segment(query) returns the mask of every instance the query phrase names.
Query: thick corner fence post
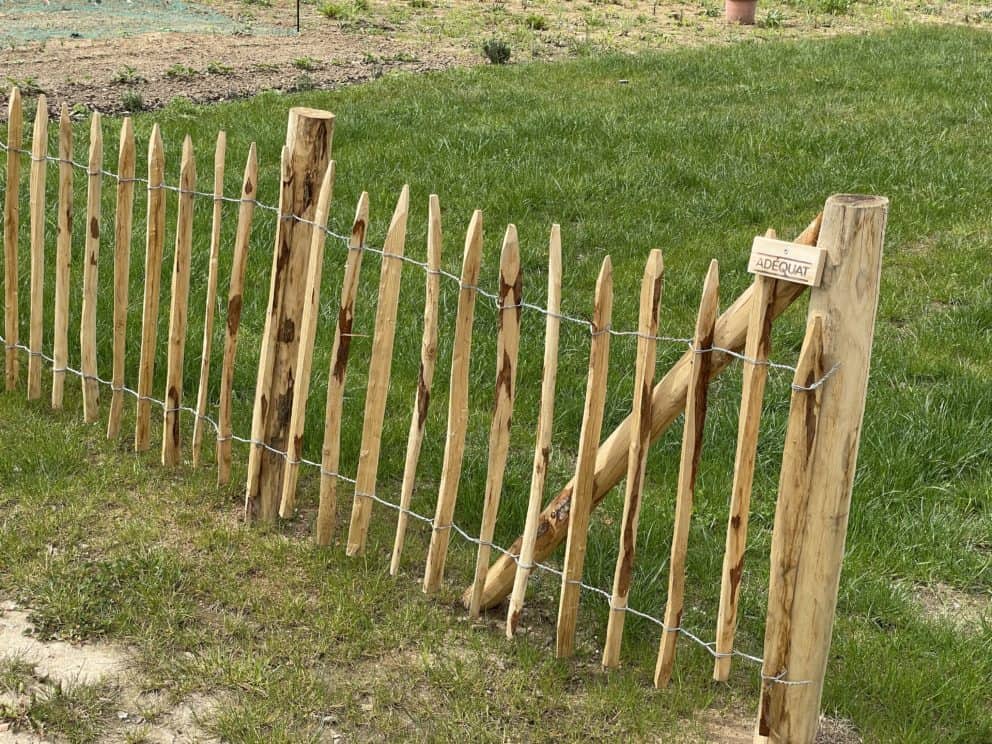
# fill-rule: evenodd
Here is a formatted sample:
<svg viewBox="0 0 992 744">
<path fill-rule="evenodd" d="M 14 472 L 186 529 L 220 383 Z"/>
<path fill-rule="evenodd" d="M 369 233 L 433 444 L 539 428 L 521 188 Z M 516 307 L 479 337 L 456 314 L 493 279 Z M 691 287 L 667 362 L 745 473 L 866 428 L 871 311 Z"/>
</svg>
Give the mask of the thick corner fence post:
<svg viewBox="0 0 992 744">
<path fill-rule="evenodd" d="M 285 460 L 293 401 L 309 251 L 319 191 L 330 160 L 334 115 L 326 111 L 296 107 L 289 111 L 286 143 L 282 156 L 279 219 L 276 234 L 267 314 L 261 343 L 252 428 L 252 439 L 265 445 L 255 444 L 250 449 L 246 490 L 245 515 L 247 521 L 274 521 L 279 508 Z"/>
<path fill-rule="evenodd" d="M 878 300 L 882 251 L 889 201 L 878 196 L 836 195 L 827 199 L 818 245 L 828 251 L 822 285 L 811 290 L 809 315 L 822 317 L 821 369 L 834 371 L 820 388 L 815 435 L 804 440 L 803 467 L 808 477 L 782 482 L 774 529 L 761 701 L 756 740 L 797 744 L 814 742 L 830 644 L 861 432 Z M 783 528 L 795 531 L 790 546 L 775 538 Z"/>
</svg>

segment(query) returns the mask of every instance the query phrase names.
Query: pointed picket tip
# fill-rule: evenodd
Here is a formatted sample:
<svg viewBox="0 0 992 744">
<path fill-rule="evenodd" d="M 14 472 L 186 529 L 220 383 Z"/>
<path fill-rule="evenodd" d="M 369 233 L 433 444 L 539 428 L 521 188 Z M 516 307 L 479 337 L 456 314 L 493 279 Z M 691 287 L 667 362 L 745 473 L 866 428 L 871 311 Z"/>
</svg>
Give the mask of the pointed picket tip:
<svg viewBox="0 0 992 744">
<path fill-rule="evenodd" d="M 94 111 L 91 120 L 90 132 L 89 167 L 89 176 L 98 175 L 102 167 L 102 135 L 101 116 L 99 112 Z"/>
<path fill-rule="evenodd" d="M 503 276 L 514 276 L 519 274 L 520 266 L 519 243 L 515 225 L 509 223 L 506 230 L 500 256 L 501 280 Z"/>
<path fill-rule="evenodd" d="M 645 268 L 645 277 L 649 277 L 655 279 L 662 277 L 665 269 L 663 255 L 661 249 L 652 249 L 649 254 Z"/>
<path fill-rule="evenodd" d="M 152 131 L 149 140 L 148 158 L 150 163 L 159 163 L 164 156 L 164 146 L 159 123 L 154 123 Z"/>
<path fill-rule="evenodd" d="M 359 245 L 364 245 L 365 234 L 369 216 L 369 193 L 363 191 L 360 196 L 357 205 L 355 218 L 353 223 L 352 236 L 359 239 Z M 357 235 L 358 231 L 360 231 L 360 235 Z"/>
<path fill-rule="evenodd" d="M 126 117 L 122 120 L 120 140 L 120 150 L 124 151 L 125 147 L 132 150 L 134 146 L 134 125 L 131 117 Z"/>
<path fill-rule="evenodd" d="M 21 93 L 17 85 L 11 87 L 8 102 L 8 110 L 13 110 L 16 106 L 18 109 L 21 105 Z"/>
<path fill-rule="evenodd" d="M 473 212 L 467 231 L 465 250 L 466 257 L 468 256 L 470 249 L 481 249 L 483 225 L 483 211 L 478 209 Z"/>
<path fill-rule="evenodd" d="M 800 352 L 793 381 L 794 385 L 802 387 L 808 387 L 814 383 L 820 371 L 822 350 L 823 350 L 823 316 L 817 313 L 810 318 Z"/>
<path fill-rule="evenodd" d="M 405 184 L 402 188 L 387 232 L 387 241 L 399 230 L 405 231 L 409 208 L 410 193 L 409 186 Z"/>
<path fill-rule="evenodd" d="M 60 109 L 60 124 L 67 125 L 71 126 L 71 120 L 67 103 L 63 102 Z"/>
<path fill-rule="evenodd" d="M 321 184 L 320 190 L 318 194 L 318 203 L 326 198 L 329 204 L 332 197 L 336 174 L 336 161 L 330 160 L 324 174 Z M 324 194 L 325 190 L 327 194 L 325 198 Z"/>
<path fill-rule="evenodd" d="M 696 339 L 699 340 L 711 336 L 719 309 L 719 265 L 717 260 L 713 259 L 710 263 L 704 282 L 696 326 Z"/>
<path fill-rule="evenodd" d="M 192 191 L 195 187 L 196 175 L 195 160 L 191 136 L 187 134 L 184 139 L 182 149 L 180 176 L 180 188 L 185 191 Z"/>
<path fill-rule="evenodd" d="M 223 167 L 225 163 L 226 143 L 226 131 L 220 130 L 217 136 L 215 148 L 215 169 Z"/>
</svg>

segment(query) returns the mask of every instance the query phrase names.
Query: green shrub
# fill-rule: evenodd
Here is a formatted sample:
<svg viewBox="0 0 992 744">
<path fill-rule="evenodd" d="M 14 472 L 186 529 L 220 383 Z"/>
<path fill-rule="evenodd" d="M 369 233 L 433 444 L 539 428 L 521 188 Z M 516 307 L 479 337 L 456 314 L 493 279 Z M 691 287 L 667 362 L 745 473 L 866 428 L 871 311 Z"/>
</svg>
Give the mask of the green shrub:
<svg viewBox="0 0 992 744">
<path fill-rule="evenodd" d="M 296 58 L 292 61 L 292 65 L 296 68 L 308 72 L 313 71 L 319 68 L 320 64 L 317 60 L 309 56 L 304 56 L 299 58 Z"/>
<path fill-rule="evenodd" d="M 544 16 L 537 14 L 529 14 L 525 20 L 525 24 L 529 29 L 537 31 L 548 30 L 548 21 Z"/>
<path fill-rule="evenodd" d="M 123 67 L 119 68 L 110 81 L 119 84 L 134 84 L 146 82 L 146 79 L 138 73 L 134 67 L 125 64 Z"/>
<path fill-rule="evenodd" d="M 176 63 L 167 69 L 165 73 L 166 77 L 170 78 L 187 79 L 195 77 L 199 74 L 198 71 L 191 67 L 180 63 Z"/>
<path fill-rule="evenodd" d="M 142 94 L 134 89 L 129 89 L 122 94 L 121 99 L 121 105 L 128 112 L 133 113 L 142 111 L 145 107 L 145 103 Z"/>
<path fill-rule="evenodd" d="M 482 51 L 484 56 L 493 64 L 501 65 L 509 62 L 511 55 L 511 49 L 509 45 L 506 41 L 499 39 L 493 38 L 488 40 L 483 44 Z"/>
</svg>

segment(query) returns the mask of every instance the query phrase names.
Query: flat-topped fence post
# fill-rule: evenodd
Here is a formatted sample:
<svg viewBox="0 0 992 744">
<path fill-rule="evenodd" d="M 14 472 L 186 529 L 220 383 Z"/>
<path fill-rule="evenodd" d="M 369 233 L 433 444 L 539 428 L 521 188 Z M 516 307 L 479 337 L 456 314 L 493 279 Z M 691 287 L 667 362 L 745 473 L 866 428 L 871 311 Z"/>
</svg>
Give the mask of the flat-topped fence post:
<svg viewBox="0 0 992 744">
<path fill-rule="evenodd" d="M 822 369 L 834 371 L 820 388 L 815 436 L 803 441 L 807 478 L 780 490 L 774 528 L 761 700 L 757 739 L 803 744 L 814 741 L 835 612 L 862 424 L 879 292 L 882 251 L 889 201 L 878 196 L 836 195 L 827 199 L 818 245 L 828 253 L 821 285 L 810 290 L 809 317 L 822 316 Z M 790 541 L 781 540 L 785 517 L 797 501 L 804 504 Z"/>
<path fill-rule="evenodd" d="M 267 313 L 261 343 L 251 437 L 255 444 L 250 448 L 245 503 L 245 520 L 273 521 L 278 513 L 288 440 L 295 385 L 308 260 L 315 213 L 321 184 L 330 160 L 334 115 L 326 111 L 296 107 L 289 111 L 286 143 L 282 153 L 279 217 L 276 233 Z"/>
</svg>

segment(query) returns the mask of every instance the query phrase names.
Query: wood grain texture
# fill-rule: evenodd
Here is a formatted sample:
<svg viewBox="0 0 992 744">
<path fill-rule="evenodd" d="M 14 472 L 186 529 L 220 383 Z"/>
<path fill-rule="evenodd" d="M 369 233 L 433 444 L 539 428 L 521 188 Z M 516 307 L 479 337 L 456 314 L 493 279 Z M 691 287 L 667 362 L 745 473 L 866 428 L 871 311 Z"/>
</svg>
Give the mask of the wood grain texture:
<svg viewBox="0 0 992 744">
<path fill-rule="evenodd" d="M 209 425 L 206 419 L 207 412 L 215 311 L 217 292 L 222 220 L 223 196 L 226 150 L 226 132 L 220 130 L 216 140 L 214 162 L 213 211 L 204 318 L 204 326 L 196 409 L 191 447 L 192 466 L 196 468 L 200 465 L 205 427 Z"/>
<path fill-rule="evenodd" d="M 245 276 L 258 180 L 257 145 L 252 141 L 247 157 L 241 192 L 226 310 L 225 335 L 219 394 L 217 447 L 218 485 L 225 485 L 230 482 L 232 463 L 232 400 L 234 369 L 242 309 Z"/>
<path fill-rule="evenodd" d="M 768 369 L 766 362 L 770 355 L 772 326 L 770 314 L 775 279 L 759 275 L 754 279 L 754 296 L 743 355 L 754 362 L 742 362 L 742 389 L 733 479 L 721 580 L 721 589 L 716 632 L 716 653 L 713 676 L 716 681 L 727 681 L 731 668 L 733 643 L 736 629 L 739 592 L 743 572 L 753 479 L 757 453 L 758 436 L 764 392 Z M 767 237 L 774 238 L 774 230 L 768 230 Z"/>
<path fill-rule="evenodd" d="M 511 224 L 507 227 L 500 257 L 498 295 L 499 308 L 496 359 L 496 382 L 490 431 L 488 463 L 474 582 L 469 605 L 470 618 L 479 617 L 482 592 L 490 561 L 491 546 L 496 524 L 510 442 L 510 430 L 516 390 L 517 359 L 519 350 L 522 291 L 522 279 L 518 236 L 515 226 Z"/>
<path fill-rule="evenodd" d="M 58 200 L 53 327 L 53 374 L 51 400 L 53 409 L 61 409 L 64 395 L 65 369 L 68 363 L 68 328 L 73 207 L 72 125 L 67 104 L 63 103 L 60 111 L 59 138 Z"/>
<path fill-rule="evenodd" d="M 602 661 L 604 668 L 613 668 L 619 665 L 621 644 L 635 556 L 637 531 L 647 458 L 651 439 L 651 393 L 655 374 L 658 326 L 663 287 L 664 265 L 661 251 L 656 249 L 649 254 L 641 285 L 634 390 L 631 415 L 632 429 L 636 434 L 631 439 L 628 458 L 623 511 L 617 561 L 615 569 L 610 612 Z"/>
<path fill-rule="evenodd" d="M 570 657 L 574 652 L 575 631 L 587 542 L 589 522 L 591 513 L 595 460 L 600 441 L 607 387 L 613 296 L 611 256 L 606 256 L 597 279 L 591 330 L 590 356 L 585 399 L 576 465 L 575 484 L 566 543 L 556 634 L 556 658 Z"/>
<path fill-rule="evenodd" d="M 141 340 L 140 344 L 135 431 L 135 451 L 146 452 L 150 446 L 150 423 L 154 376 L 161 283 L 162 262 L 165 234 L 164 150 L 160 128 L 155 123 L 149 140 L 144 284 Z"/>
<path fill-rule="evenodd" d="M 441 479 L 430 544 L 427 555 L 423 585 L 425 593 L 433 593 L 441 587 L 451 531 L 450 527 L 456 505 L 467 431 L 470 359 L 475 306 L 483 243 L 483 216 L 479 209 L 473 213 L 467 232 L 463 256 L 450 376 L 447 427 Z"/>
<path fill-rule="evenodd" d="M 101 216 L 103 144 L 100 112 L 94 112 L 91 119 L 88 167 L 87 202 L 85 229 L 85 242 L 82 271 L 82 302 L 80 328 L 80 364 L 84 419 L 88 423 L 95 422 L 99 416 L 99 391 L 96 336 L 99 256 L 101 237 Z"/>
<path fill-rule="evenodd" d="M 429 198 L 425 303 L 420 365 L 408 437 L 396 530 L 389 574 L 396 576 L 399 570 L 408 521 L 408 514 L 414 489 L 418 463 L 425 432 L 438 349 L 440 281 L 442 234 L 440 206 L 437 195 L 432 194 Z"/>
<path fill-rule="evenodd" d="M 663 630 L 654 678 L 655 687 L 666 687 L 669 683 L 674 663 L 676 644 L 684 606 L 685 571 L 689 532 L 697 473 L 702 451 L 703 430 L 707 408 L 707 399 L 716 321 L 719 313 L 719 272 L 717 260 L 713 260 L 705 277 L 693 342 L 694 352 L 688 384 L 681 455 L 677 487 L 673 535 L 669 568 L 668 591 Z"/>
<path fill-rule="evenodd" d="M 362 437 L 346 553 L 352 557 L 364 553 L 373 503 L 367 494 L 375 494 L 383 425 L 390 380 L 402 269 L 409 209 L 409 187 L 404 185 L 393 214 L 384 244 L 378 295 L 378 300 L 371 354 Z"/>
<path fill-rule="evenodd" d="M 299 460 L 303 454 L 303 437 L 317 327 L 320 320 L 320 293 L 327 233 L 323 230 L 314 230 L 312 235 L 305 291 L 305 302 L 301 319 L 299 355 L 296 365 L 296 385 L 291 416 L 287 463 L 284 470 L 281 493 L 280 516 L 288 519 L 294 514 L 297 483 L 300 465 Z M 314 220 L 318 225 L 326 226 L 331 202 L 335 173 L 335 161 L 331 160 L 328 165 L 318 197 Z"/>
<path fill-rule="evenodd" d="M 36 112 L 33 130 L 29 193 L 30 247 L 29 343 L 30 355 L 28 360 L 27 395 L 29 400 L 39 399 L 41 394 L 41 378 L 42 364 L 45 263 L 45 227 L 47 155 L 48 117 L 47 101 L 43 93 L 37 99 Z"/>
<path fill-rule="evenodd" d="M 512 638 L 517 629 L 525 599 L 527 582 L 533 569 L 534 548 L 551 452 L 558 362 L 562 276 L 562 267 L 560 225 L 553 224 L 549 244 L 548 293 L 541 396 L 531 481 L 519 562 L 516 569 L 512 594 L 507 612 L 506 633 L 508 638 Z"/>
<path fill-rule="evenodd" d="M 652 392 L 652 443 L 677 419 L 684 406 L 692 354 L 687 351 L 660 379 Z M 629 418 L 624 421 L 602 442 L 597 459 L 593 505 L 597 505 L 605 495 L 620 479 L 625 471 L 631 431 Z M 551 500 L 539 517 L 534 553 L 534 560 L 544 561 L 565 538 L 567 532 L 574 478 Z M 745 340 L 753 288 L 748 288 L 723 314 L 716 325 L 715 345 L 740 352 Z M 508 550 L 510 555 L 500 557 L 491 567 L 487 577 L 483 600 L 483 607 L 491 607 L 501 601 L 509 592 L 513 583 L 521 542 L 519 537 Z M 804 286 L 786 282 L 776 282 L 771 317 L 776 318 L 804 292 Z M 821 220 L 819 216 L 796 238 L 796 242 L 815 243 Z M 713 355 L 711 375 L 715 376 L 731 362 L 733 357 L 722 352 Z"/>
<path fill-rule="evenodd" d="M 166 388 L 161 461 L 164 466 L 177 466 L 181 461 L 181 448 L 180 409 L 183 399 L 184 361 L 190 281 L 190 269 L 193 234 L 193 210 L 196 181 L 195 161 L 192 142 L 188 134 L 183 142 L 180 175 L 180 188 L 170 300 L 170 319 L 169 323 Z"/>
<path fill-rule="evenodd" d="M 339 464 L 343 398 L 350 352 L 355 305 L 369 219 L 369 196 L 364 191 L 359 199 L 348 245 L 348 251 L 342 284 L 335 335 L 332 345 L 325 408 L 318 514 L 315 525 L 315 541 L 322 546 L 329 545 L 334 533 L 336 522 L 338 471 Z"/>
<path fill-rule="evenodd" d="M 20 192 L 21 150 L 23 146 L 23 109 L 20 91 L 15 85 L 10 92 L 8 100 L 7 135 L 6 188 L 4 198 L 4 283 L 5 389 L 10 392 L 17 387 L 19 375 L 19 350 L 15 348 L 19 341 L 19 286 L 18 241 L 20 217 Z"/>
<path fill-rule="evenodd" d="M 330 158 L 334 120 L 333 113 L 305 108 L 292 108 L 289 113 L 286 142 L 281 160 L 280 217 L 276 231 L 266 318 L 260 348 L 251 439 L 266 444 L 250 447 L 245 502 L 245 521 L 275 521 L 279 509 L 286 452 L 296 379 L 295 365 L 298 358 L 299 330 L 303 307 L 308 258 L 317 198 Z"/>
<path fill-rule="evenodd" d="M 765 675 L 774 676 L 787 672 L 786 681 L 810 681 L 803 685 L 763 684 L 757 732 L 773 741 L 808 744 L 814 740 L 819 718 L 819 708 L 829 652 L 862 426 L 879 293 L 882 253 L 889 201 L 881 196 L 836 195 L 827 199 L 819 245 L 828 251 L 822 284 L 810 292 L 809 319 L 823 316 L 822 368 L 837 369 L 820 389 L 819 412 L 812 444 L 807 435 L 809 483 L 804 525 L 788 549 L 776 550 L 774 532 L 766 636 Z M 787 571 L 795 589 L 789 590 L 781 578 Z"/>
<path fill-rule="evenodd" d="M 113 439 L 119 436 L 124 401 L 125 367 L 127 346 L 126 333 L 129 298 L 130 266 L 135 185 L 134 181 L 136 164 L 134 128 L 130 117 L 125 117 L 121 128 L 117 171 L 120 176 L 117 187 L 114 241 L 114 288 L 112 374 L 112 393 L 107 431 L 107 438 Z"/>
</svg>

